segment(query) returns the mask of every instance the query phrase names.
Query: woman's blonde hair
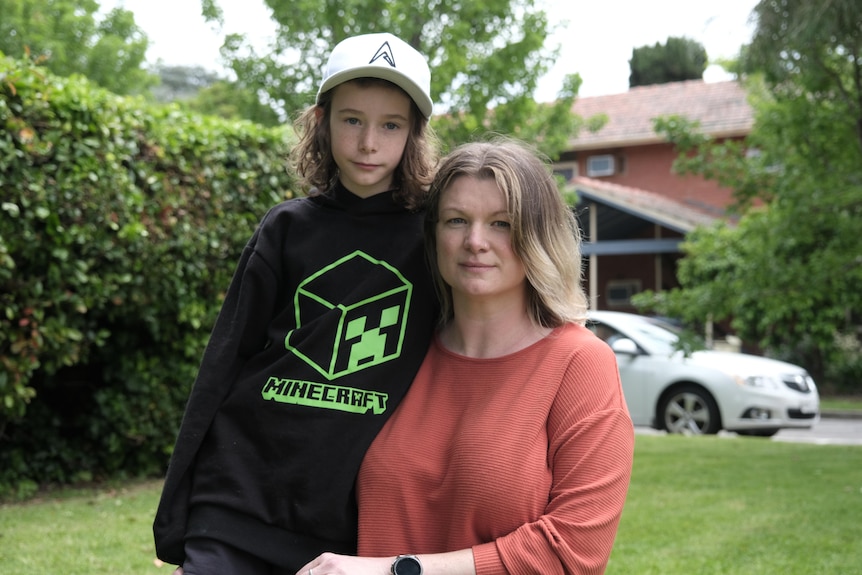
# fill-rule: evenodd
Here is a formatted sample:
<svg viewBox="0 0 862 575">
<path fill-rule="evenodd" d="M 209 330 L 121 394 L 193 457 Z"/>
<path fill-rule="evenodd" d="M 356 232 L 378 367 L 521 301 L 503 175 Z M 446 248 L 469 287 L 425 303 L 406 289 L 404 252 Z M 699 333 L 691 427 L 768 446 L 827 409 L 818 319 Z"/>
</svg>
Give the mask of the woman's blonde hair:
<svg viewBox="0 0 862 575">
<path fill-rule="evenodd" d="M 319 96 L 317 104 L 309 107 L 296 119 L 295 128 L 300 140 L 291 152 L 291 162 L 303 186 L 307 187 L 309 195 L 323 193 L 332 188 L 338 180 L 339 170 L 332 154 L 330 125 L 331 103 L 337 86 Z M 428 187 L 433 177 L 435 165 L 438 157 L 436 137 L 415 102 L 411 99 L 411 121 L 410 130 L 402 157 L 394 173 L 393 184 L 394 199 L 409 209 L 416 210 L 423 206 Z M 360 78 L 349 81 L 364 87 L 378 85 L 396 89 L 407 95 L 399 86 L 385 80 L 374 78 Z"/>
<path fill-rule="evenodd" d="M 580 231 L 572 211 L 564 202 L 545 158 L 522 142 L 508 138 L 497 137 L 492 140 L 461 145 L 443 159 L 430 188 L 424 229 L 426 252 L 441 302 L 442 321 L 451 320 L 453 313 L 451 289 L 439 273 L 437 258 L 436 234 L 441 196 L 458 177 L 470 177 L 482 180 L 493 180 L 505 197 L 510 220 L 513 249 L 522 261 L 526 274 L 528 298 L 528 313 L 537 326 L 554 327 L 567 323 L 585 323 L 588 307 L 587 298 L 582 286 L 582 267 L 580 247 Z"/>
</svg>

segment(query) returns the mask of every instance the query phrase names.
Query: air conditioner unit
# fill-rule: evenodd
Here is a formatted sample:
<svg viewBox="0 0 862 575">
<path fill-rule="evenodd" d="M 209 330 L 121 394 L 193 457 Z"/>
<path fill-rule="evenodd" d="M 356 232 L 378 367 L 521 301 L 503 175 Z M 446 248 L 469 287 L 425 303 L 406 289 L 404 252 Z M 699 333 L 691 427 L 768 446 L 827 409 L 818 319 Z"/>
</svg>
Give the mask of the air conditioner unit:
<svg viewBox="0 0 862 575">
<path fill-rule="evenodd" d="M 608 154 L 604 155 L 598 155 L 587 157 L 587 176 L 591 177 L 608 176 L 616 173 L 616 167 L 615 156 Z"/>
</svg>

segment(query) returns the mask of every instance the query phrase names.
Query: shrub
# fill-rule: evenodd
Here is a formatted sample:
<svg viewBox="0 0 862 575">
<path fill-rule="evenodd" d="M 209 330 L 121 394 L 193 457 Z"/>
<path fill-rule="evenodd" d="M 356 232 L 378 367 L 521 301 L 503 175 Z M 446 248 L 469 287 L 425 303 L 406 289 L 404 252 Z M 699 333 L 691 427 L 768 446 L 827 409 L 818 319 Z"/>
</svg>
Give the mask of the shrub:
<svg viewBox="0 0 862 575">
<path fill-rule="evenodd" d="M 26 62 L 0 56 L 0 376 L 0 492 L 28 482 L 66 482 L 106 475 L 160 473 L 167 460 L 196 367 L 241 250 L 262 215 L 271 205 L 292 196 L 295 179 L 284 166 L 292 135 L 288 131 L 182 112 L 177 107 L 154 107 L 98 89 L 81 77 L 57 78 Z"/>
</svg>

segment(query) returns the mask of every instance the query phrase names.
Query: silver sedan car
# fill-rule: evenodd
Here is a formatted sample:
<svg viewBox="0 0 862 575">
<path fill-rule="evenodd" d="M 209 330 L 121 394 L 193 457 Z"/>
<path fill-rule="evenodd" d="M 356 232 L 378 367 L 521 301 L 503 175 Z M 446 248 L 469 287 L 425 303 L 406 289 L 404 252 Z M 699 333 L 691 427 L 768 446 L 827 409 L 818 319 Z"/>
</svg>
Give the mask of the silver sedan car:
<svg viewBox="0 0 862 575">
<path fill-rule="evenodd" d="M 635 425 L 648 426 L 674 433 L 697 434 L 714 434 L 723 429 L 745 435 L 770 437 L 783 428 L 810 428 L 819 421 L 819 393 L 813 380 L 803 368 L 789 363 L 747 354 L 712 350 L 682 351 L 677 330 L 664 321 L 634 314 L 604 311 L 590 312 L 588 327 L 609 344 L 616 354 L 626 401 Z"/>
</svg>

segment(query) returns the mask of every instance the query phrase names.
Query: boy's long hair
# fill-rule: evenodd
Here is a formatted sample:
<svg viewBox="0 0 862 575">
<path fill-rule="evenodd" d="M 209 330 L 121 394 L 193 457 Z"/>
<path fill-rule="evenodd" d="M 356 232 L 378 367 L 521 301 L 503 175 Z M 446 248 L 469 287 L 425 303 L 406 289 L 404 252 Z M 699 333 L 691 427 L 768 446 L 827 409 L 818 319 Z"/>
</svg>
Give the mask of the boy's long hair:
<svg viewBox="0 0 862 575">
<path fill-rule="evenodd" d="M 331 105 L 335 87 L 320 96 L 318 104 L 309 107 L 296 119 L 295 128 L 301 138 L 290 154 L 293 166 L 302 184 L 309 188 L 308 195 L 321 194 L 334 187 L 338 180 L 339 170 L 332 154 L 330 123 Z M 402 157 L 393 175 L 393 198 L 411 211 L 423 208 L 429 186 L 433 178 L 437 157 L 437 141 L 427 121 L 411 98 L 411 121 L 410 130 Z M 385 80 L 374 78 L 359 78 L 352 81 L 363 87 L 381 85 L 401 90 L 398 86 Z M 318 120 L 317 108 L 323 109 Z"/>
</svg>

